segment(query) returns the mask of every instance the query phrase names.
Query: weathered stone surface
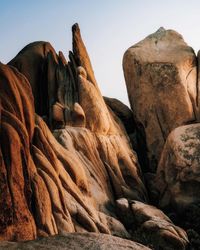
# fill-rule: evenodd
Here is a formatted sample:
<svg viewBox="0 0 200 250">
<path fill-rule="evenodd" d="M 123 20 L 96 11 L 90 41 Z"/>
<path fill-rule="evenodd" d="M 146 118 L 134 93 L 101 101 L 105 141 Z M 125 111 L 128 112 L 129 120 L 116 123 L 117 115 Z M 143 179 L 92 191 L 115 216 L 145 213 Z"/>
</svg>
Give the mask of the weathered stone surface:
<svg viewBox="0 0 200 250">
<path fill-rule="evenodd" d="M 144 170 L 148 168 L 148 160 L 146 154 L 147 149 L 146 145 L 144 132 L 142 126 L 143 125 L 138 122 L 137 122 L 131 109 L 120 101 L 114 98 L 103 97 L 106 104 L 115 115 L 120 119 L 124 126 L 128 135 L 133 148 L 136 152 L 138 157 L 139 163 L 141 164 L 142 170 Z"/>
<path fill-rule="evenodd" d="M 108 134 L 109 131 L 113 129 L 112 127 L 112 123 L 110 115 L 108 110 L 103 99 L 103 98 L 95 86 L 88 80 L 87 79 L 87 74 L 83 67 L 78 67 L 78 72 L 79 94 L 79 100 L 80 104 L 84 111 L 86 118 L 86 127 L 93 132 L 99 133 L 102 134 Z"/>
<path fill-rule="evenodd" d="M 36 236 L 36 226 L 31 211 L 31 163 L 29 147 L 32 140 L 34 128 L 34 115 L 33 98 L 30 85 L 25 77 L 16 70 L 15 68 L 4 65 L 0 63 L 0 143 L 0 223 L 0 240 L 17 240 L 34 239 Z"/>
<path fill-rule="evenodd" d="M 175 226 L 169 218 L 160 210 L 153 206 L 149 205 L 136 201 L 131 201 L 131 208 L 136 223 L 138 227 L 137 230 L 137 234 L 142 238 L 147 240 L 147 242 L 151 242 L 156 249 L 167 249 L 165 250 L 172 249 L 170 250 L 179 249 L 186 249 L 188 242 L 187 234 L 184 230 L 179 227 Z"/>
<path fill-rule="evenodd" d="M 72 33 L 73 39 L 72 41 L 74 58 L 77 64 L 77 66 L 81 66 L 85 69 L 87 73 L 87 77 L 90 82 L 98 89 L 98 86 L 95 77 L 91 62 L 85 46 L 83 42 L 78 24 L 77 23 L 72 26 Z"/>
<path fill-rule="evenodd" d="M 24 74 L 30 83 L 32 88 L 36 113 L 45 119 L 48 125 L 51 129 L 63 126 L 67 124 L 71 125 L 72 121 L 71 112 L 74 108 L 74 104 L 78 101 L 77 76 L 76 71 L 76 64 L 72 64 L 72 62 L 67 63 L 61 51 L 58 56 L 50 43 L 41 41 L 32 43 L 23 48 L 14 59 L 9 62 L 9 64 L 15 67 L 23 74 Z M 73 61 L 73 57 L 71 54 L 71 58 Z"/>
<path fill-rule="evenodd" d="M 116 205 L 119 212 L 119 217 L 121 214 L 121 219 L 128 229 L 132 231 L 135 238 L 144 244 L 150 244 L 156 249 L 186 249 L 187 243 L 188 245 L 188 240 L 187 235 L 185 231 L 179 227 L 175 226 L 169 218 L 160 210 L 153 206 L 138 201 L 128 200 L 124 198 L 116 200 Z"/>
<path fill-rule="evenodd" d="M 57 55 L 49 43 L 41 42 L 26 46 L 10 63 L 16 67 L 15 69 L 10 66 L 3 66 L 5 70 L 12 69 L 16 74 L 8 76 L 8 87 L 15 79 L 17 83 L 22 78 L 26 85 L 23 89 L 20 84 L 9 89 L 6 85 L 3 74 L 0 79 L 2 83 L 1 98 L 2 106 L 15 118 L 22 120 L 22 129 L 20 140 L 16 143 L 5 139 L 11 136 L 14 141 L 14 135 L 8 131 L 1 134 L 6 153 L 11 146 L 13 153 L 10 155 L 3 152 L 4 159 L 13 164 L 15 163 L 15 146 L 17 154 L 17 161 L 25 161 L 24 165 L 16 164 L 11 169 L 23 173 L 21 177 L 22 187 L 18 192 L 22 197 L 24 190 L 28 189 L 29 195 L 22 203 L 32 204 L 28 209 L 33 223 L 34 235 L 27 225 L 30 235 L 22 236 L 26 231 L 19 231 L 18 237 L 11 231 L 12 238 L 20 239 L 31 239 L 37 236 L 45 236 L 70 232 L 96 232 L 116 235 L 122 237 L 130 236 L 118 217 L 115 210 L 115 199 L 123 197 L 145 201 L 147 196 L 136 154 L 131 147 L 124 127 L 115 114 L 108 109 L 97 87 L 88 76 L 89 68 L 85 69 L 77 63 L 73 53 L 70 53 L 70 61 L 67 63 L 62 54 Z M 26 152 L 28 161 L 20 155 L 20 142 L 23 138 L 26 142 Z M 43 118 L 34 113 L 33 98 L 28 80 L 30 81 L 34 94 L 36 109 Z M 40 101 L 42 93 L 39 84 L 42 84 L 46 94 L 44 103 Z M 9 192 L 9 183 L 1 182 L 5 191 Z M 1 239 L 11 239 L 4 236 L 5 231 L 0 231 Z M 6 221 L 5 216 L 5 210 L 2 210 L 2 222 Z M 80 55 L 81 61 L 88 60 L 86 56 Z M 46 109 L 42 112 L 40 105 L 46 105 Z M 29 174 L 27 180 L 24 172 L 26 168 Z M 13 176 L 7 169 L 8 179 Z M 77 44 L 76 56 L 78 57 L 79 49 Z M 1 201 L 2 207 L 5 200 L 2 196 Z M 26 210 L 22 207 L 21 211 L 26 215 Z M 75 32 L 76 39 L 81 34 Z M 26 180 L 28 185 L 22 184 Z M 5 230 L 9 230 L 6 223 Z M 1 125 L 2 132 L 5 126 Z M 5 198 L 10 199 L 8 194 Z M 1 122 L 5 122 L 2 117 Z M 24 74 L 26 78 L 20 72 Z"/>
<path fill-rule="evenodd" d="M 199 187 L 200 189 L 200 124 L 193 124 L 179 127 L 172 131 L 169 136 L 164 147 L 157 171 L 156 180 L 155 184 L 159 193 L 159 205 L 162 207 L 167 207 L 171 206 L 177 211 L 181 212 L 185 208 L 193 203 L 197 203 L 200 202 Z"/>
<path fill-rule="evenodd" d="M 59 234 L 92 232 L 116 235 L 123 238 L 131 238 L 134 231 L 140 230 L 153 232 L 154 243 L 159 242 L 157 246 L 163 246 L 165 239 L 170 239 L 173 246 L 183 249 L 187 241 L 184 231 L 174 226 L 162 212 L 143 203 L 148 201 L 148 195 L 143 181 L 143 177 L 136 153 L 132 148 L 121 118 L 127 128 L 131 112 L 120 103 L 107 105 L 104 100 L 98 88 L 87 52 L 80 35 L 80 30 L 76 24 L 73 28 L 73 51 L 69 55 L 68 63 L 61 52 L 57 55 L 49 43 L 43 42 L 33 43 L 25 47 L 9 64 L 15 67 L 0 64 L 0 95 L 1 99 L 0 118 L 1 155 L 0 170 L 0 188 L 5 195 L 0 197 L 0 240 L 24 240 Z M 84 245 L 84 236 L 77 234 L 77 238 L 71 234 L 73 239 L 72 247 L 80 247 L 80 243 L 89 249 L 100 247 L 97 242 L 107 249 L 133 247 L 118 238 L 114 245 L 114 240 L 107 236 L 93 234 L 93 243 L 87 243 L 91 236 L 86 233 L 87 239 Z M 32 87 L 35 101 L 36 115 L 34 108 L 34 104 L 30 86 Z M 22 243 L 21 247 L 27 248 L 29 243 Z M 48 245 L 48 238 L 40 241 Z M 32 242 L 33 246 L 41 246 L 36 242 Z M 141 123 L 137 123 L 137 130 Z M 139 208 L 139 215 L 135 216 Z M 107 243 L 103 244 L 106 237 Z M 138 245 L 132 245 L 137 249 Z"/>
<path fill-rule="evenodd" d="M 55 236 L 44 238 L 39 239 L 34 241 L 21 242 L 17 243 L 9 242 L 0 242 L 0 250 L 9 249 L 24 249 L 28 250 L 39 249 L 47 249 L 51 250 L 52 249 L 81 250 L 103 250 L 107 249 L 112 250 L 140 250 L 147 250 L 151 248 L 146 247 L 141 244 L 128 240 L 117 237 L 107 235 L 103 234 L 87 233 L 77 233 L 75 234 L 65 234 L 65 236 Z"/>
<path fill-rule="evenodd" d="M 111 109 L 120 119 L 124 125 L 128 134 L 131 134 L 135 132 L 134 121 L 133 117 L 133 113 L 131 109 L 123 103 L 120 101 L 114 98 L 104 97 L 104 102 L 105 100 L 106 105 L 108 105 Z"/>
<path fill-rule="evenodd" d="M 145 132 L 148 158 L 149 160 L 149 170 L 155 171 L 166 139 L 169 133 L 178 126 L 193 122 L 199 116 L 197 106 L 198 99 L 197 80 L 197 72 L 196 57 L 192 48 L 187 45 L 180 34 L 172 30 L 160 29 L 135 45 L 129 48 L 124 55 L 123 62 L 123 67 L 130 103 L 136 120 L 142 125 Z"/>
<path fill-rule="evenodd" d="M 10 61 L 9 64 L 17 68 L 22 74 L 26 76 L 31 85 L 34 97 L 35 103 L 34 101 L 36 113 L 42 116 L 46 116 L 50 115 L 49 105 L 55 104 L 56 96 L 55 91 L 56 85 L 56 81 L 55 83 L 54 77 L 58 62 L 58 57 L 55 51 L 49 42 L 40 42 L 34 42 L 28 45 L 21 50 L 17 55 L 17 56 Z"/>
</svg>

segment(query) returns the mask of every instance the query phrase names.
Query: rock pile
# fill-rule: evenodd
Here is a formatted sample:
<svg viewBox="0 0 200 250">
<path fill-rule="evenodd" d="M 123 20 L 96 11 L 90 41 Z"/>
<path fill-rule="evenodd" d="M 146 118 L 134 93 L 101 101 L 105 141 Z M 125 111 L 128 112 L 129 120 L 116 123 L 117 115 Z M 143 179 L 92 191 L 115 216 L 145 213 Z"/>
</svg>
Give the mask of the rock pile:
<svg viewBox="0 0 200 250">
<path fill-rule="evenodd" d="M 200 166 L 199 147 L 199 99 L 198 58 L 177 32 L 162 28 L 127 50 L 124 56 L 123 67 L 132 111 L 118 100 L 102 96 L 96 80 L 90 59 L 80 33 L 79 27 L 76 23 L 72 28 L 72 38 L 73 49 L 69 54 L 68 61 L 61 51 L 57 54 L 49 42 L 35 42 L 28 45 L 18 53 L 16 57 L 6 65 L 0 64 L 0 176 L 0 249 L 19 247 L 33 249 L 39 246 L 58 244 L 62 249 L 67 243 L 70 249 L 79 249 L 81 241 L 89 249 L 104 248 L 121 249 L 186 249 L 188 242 L 187 233 L 180 227 L 175 225 L 171 219 L 160 208 L 182 216 L 188 207 L 199 202 L 200 195 L 198 195 Z M 29 242 L 11 243 L 2 241 L 24 241 L 35 240 Z M 142 242 L 146 247 L 132 241 Z M 125 239 L 114 238 L 111 234 Z M 50 236 L 49 238 L 36 238 Z"/>
</svg>

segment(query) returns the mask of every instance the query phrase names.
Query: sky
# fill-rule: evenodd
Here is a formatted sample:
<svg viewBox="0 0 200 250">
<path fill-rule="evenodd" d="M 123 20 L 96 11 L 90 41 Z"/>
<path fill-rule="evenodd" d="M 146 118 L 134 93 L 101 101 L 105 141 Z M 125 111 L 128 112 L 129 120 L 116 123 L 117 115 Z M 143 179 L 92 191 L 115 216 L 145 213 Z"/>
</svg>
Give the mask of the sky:
<svg viewBox="0 0 200 250">
<path fill-rule="evenodd" d="M 103 95 L 110 97 L 116 98 L 129 105 L 128 100 L 122 66 L 122 60 L 124 52 L 130 47 L 158 29 L 162 26 L 167 29 L 173 29 L 182 34 L 186 42 L 197 52 L 200 47 L 200 1 L 198 0 L 127 0 L 40 0 L 0 0 L 0 61 L 4 63 L 8 62 L 27 44 L 34 41 L 49 41 L 57 51 L 62 50 L 66 57 L 71 49 L 71 27 L 74 23 L 78 22 L 81 29 L 82 36 L 91 59 L 96 78 Z"/>
</svg>

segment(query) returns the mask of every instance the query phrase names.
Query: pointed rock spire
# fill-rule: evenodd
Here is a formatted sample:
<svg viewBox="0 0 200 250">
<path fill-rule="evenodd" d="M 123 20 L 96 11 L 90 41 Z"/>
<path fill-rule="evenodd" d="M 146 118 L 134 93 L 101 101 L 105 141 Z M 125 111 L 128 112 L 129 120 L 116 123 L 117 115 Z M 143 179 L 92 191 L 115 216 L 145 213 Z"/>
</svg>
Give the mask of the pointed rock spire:
<svg viewBox="0 0 200 250">
<path fill-rule="evenodd" d="M 77 66 L 82 66 L 86 70 L 88 78 L 88 80 L 94 84 L 98 89 L 97 84 L 94 74 L 94 73 L 90 59 L 85 46 L 82 39 L 79 26 L 77 23 L 72 26 L 73 46 L 73 52 L 76 62 L 79 65 Z"/>
</svg>

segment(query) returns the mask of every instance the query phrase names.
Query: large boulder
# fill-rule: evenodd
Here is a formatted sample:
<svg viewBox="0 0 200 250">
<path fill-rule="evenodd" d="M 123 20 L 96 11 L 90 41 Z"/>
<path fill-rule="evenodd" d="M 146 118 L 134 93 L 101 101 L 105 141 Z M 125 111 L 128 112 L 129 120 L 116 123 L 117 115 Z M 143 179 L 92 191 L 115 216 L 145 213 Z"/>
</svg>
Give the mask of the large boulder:
<svg viewBox="0 0 200 250">
<path fill-rule="evenodd" d="M 162 27 L 158 31 L 150 35 L 140 42 L 129 48 L 125 53 L 123 59 L 123 66 L 127 89 L 132 110 L 137 121 L 142 125 L 140 129 L 144 131 L 147 149 L 147 154 L 149 162 L 149 170 L 155 172 L 164 144 L 169 133 L 178 126 L 193 122 L 197 119 L 198 114 L 197 107 L 198 98 L 197 73 L 197 68 L 196 57 L 193 49 L 186 44 L 180 34 L 172 30 L 166 30 Z"/>
<path fill-rule="evenodd" d="M 142 202 L 132 200 L 128 202 L 125 198 L 116 200 L 116 205 L 119 213 L 121 216 L 124 223 L 127 227 L 132 229 L 134 233 L 133 234 L 135 238 L 144 244 L 150 244 L 156 249 L 163 249 L 167 250 L 180 249 L 185 250 L 188 244 L 188 240 L 187 235 L 185 231 L 179 227 L 175 226 L 172 222 L 162 211 L 155 207 L 151 205 L 146 204 Z"/>
<path fill-rule="evenodd" d="M 169 136 L 164 147 L 159 164 L 157 171 L 156 178 L 154 183 L 156 187 L 157 191 L 159 195 L 159 205 L 164 208 L 170 207 L 181 213 L 191 205 L 200 202 L 200 196 L 199 192 L 200 184 L 200 124 L 196 124 L 188 125 L 179 127 L 172 131 Z"/>
</svg>

